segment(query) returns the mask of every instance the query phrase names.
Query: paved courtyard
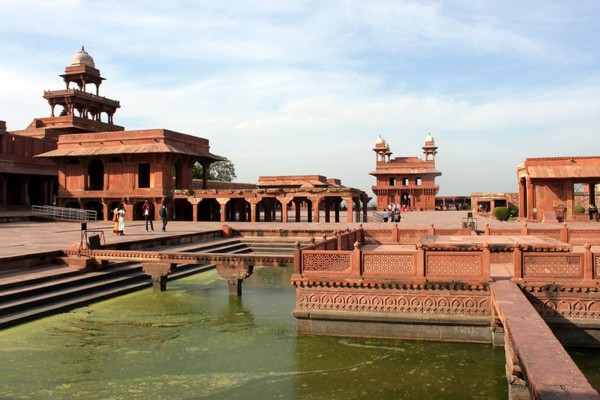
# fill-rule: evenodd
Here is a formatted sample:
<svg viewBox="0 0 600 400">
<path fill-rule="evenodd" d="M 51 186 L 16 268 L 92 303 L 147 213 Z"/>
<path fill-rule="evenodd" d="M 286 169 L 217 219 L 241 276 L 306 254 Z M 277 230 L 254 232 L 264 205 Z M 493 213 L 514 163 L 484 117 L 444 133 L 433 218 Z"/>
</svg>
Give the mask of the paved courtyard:
<svg viewBox="0 0 600 400">
<path fill-rule="evenodd" d="M 81 224 L 72 222 L 15 222 L 11 223 L 0 223 L 0 256 L 15 256 L 70 248 L 74 245 L 78 246 L 81 240 Z M 131 221 L 127 222 L 124 236 L 118 236 L 112 233 L 113 222 L 100 221 L 88 223 L 88 229 L 91 233 L 103 231 L 106 243 L 114 243 L 139 239 L 145 239 L 151 236 L 161 236 L 190 233 L 220 229 L 224 223 L 211 222 L 169 221 L 167 232 L 160 232 L 160 221 L 155 222 L 155 231 L 146 232 L 144 221 Z M 403 228 L 421 228 L 433 225 L 439 228 L 453 228 L 462 226 L 462 219 L 467 216 L 467 211 L 424 211 L 403 213 L 401 222 L 399 226 Z M 234 228 L 263 229 L 340 230 L 359 227 L 360 223 L 324 223 L 292 222 L 284 224 L 277 222 L 227 222 L 226 224 Z M 502 222 L 489 218 L 477 217 L 477 229 L 482 230 L 487 222 L 492 227 L 508 227 L 523 226 L 518 222 Z M 587 221 L 569 223 L 569 227 L 600 227 L 600 223 Z M 376 222 L 362 223 L 366 227 L 392 227 L 393 223 Z M 531 224 L 536 227 L 547 226 L 559 226 L 563 224 Z M 346 216 L 342 213 L 341 220 L 345 220 Z"/>
</svg>

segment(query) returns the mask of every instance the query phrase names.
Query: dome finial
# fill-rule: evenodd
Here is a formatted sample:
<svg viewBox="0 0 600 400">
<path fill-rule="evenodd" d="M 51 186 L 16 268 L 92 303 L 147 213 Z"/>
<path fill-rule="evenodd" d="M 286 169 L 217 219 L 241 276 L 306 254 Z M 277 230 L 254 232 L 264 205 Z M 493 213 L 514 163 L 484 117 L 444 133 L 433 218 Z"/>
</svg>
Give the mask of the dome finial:
<svg viewBox="0 0 600 400">
<path fill-rule="evenodd" d="M 81 50 L 72 58 L 71 65 L 87 65 L 91 67 L 95 68 L 95 64 L 93 59 L 85 50 L 84 46 L 82 44 Z"/>
</svg>

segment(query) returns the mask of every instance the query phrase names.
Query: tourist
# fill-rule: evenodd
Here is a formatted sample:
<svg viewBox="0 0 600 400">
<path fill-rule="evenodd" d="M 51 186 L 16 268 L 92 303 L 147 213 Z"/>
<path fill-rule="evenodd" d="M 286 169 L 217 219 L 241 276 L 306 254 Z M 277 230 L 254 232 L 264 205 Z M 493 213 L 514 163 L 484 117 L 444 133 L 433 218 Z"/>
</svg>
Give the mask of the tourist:
<svg viewBox="0 0 600 400">
<path fill-rule="evenodd" d="M 388 222 L 388 213 L 386 209 L 384 209 L 382 213 L 383 222 Z"/>
<path fill-rule="evenodd" d="M 120 203 L 117 208 L 118 220 L 118 224 L 117 235 L 124 235 L 125 223 L 125 211 L 123 203 Z"/>
<path fill-rule="evenodd" d="M 151 230 L 154 231 L 153 224 L 153 204 L 146 200 L 142 207 L 144 217 L 145 221 L 146 231 L 148 231 L 148 224 L 150 224 Z"/>
<path fill-rule="evenodd" d="M 588 210 L 589 216 L 589 220 L 593 220 L 594 218 L 594 214 L 598 212 L 597 211 L 595 204 L 590 204 Z"/>
<path fill-rule="evenodd" d="M 165 203 L 163 201 L 162 206 L 159 211 L 159 215 L 162 221 L 162 231 L 166 231 L 166 227 L 168 219 L 168 211 Z"/>
<path fill-rule="evenodd" d="M 118 235 L 119 221 L 119 212 L 118 214 L 119 209 L 118 207 L 113 210 L 113 220 L 112 220 L 114 223 L 113 232 Z"/>
</svg>

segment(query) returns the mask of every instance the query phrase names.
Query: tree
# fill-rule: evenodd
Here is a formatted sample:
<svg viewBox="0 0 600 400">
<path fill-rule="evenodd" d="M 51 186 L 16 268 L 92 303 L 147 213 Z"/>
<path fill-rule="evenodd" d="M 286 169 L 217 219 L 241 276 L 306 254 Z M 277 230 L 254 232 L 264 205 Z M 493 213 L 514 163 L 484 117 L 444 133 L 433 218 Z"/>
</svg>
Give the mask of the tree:
<svg viewBox="0 0 600 400">
<path fill-rule="evenodd" d="M 212 163 L 209 168 L 208 175 L 208 179 L 211 180 L 231 182 L 236 178 L 235 169 L 233 164 L 230 160 L 226 159 L 225 160 Z M 199 163 L 195 163 L 192 170 L 192 177 L 195 179 L 202 179 L 203 173 L 203 166 Z"/>
</svg>

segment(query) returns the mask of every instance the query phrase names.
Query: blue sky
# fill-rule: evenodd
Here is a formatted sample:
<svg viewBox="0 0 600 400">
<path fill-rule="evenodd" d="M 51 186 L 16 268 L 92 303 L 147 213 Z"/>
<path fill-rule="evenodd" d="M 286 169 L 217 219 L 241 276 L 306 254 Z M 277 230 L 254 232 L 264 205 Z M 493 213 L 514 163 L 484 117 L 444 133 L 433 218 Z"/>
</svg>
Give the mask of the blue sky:
<svg viewBox="0 0 600 400">
<path fill-rule="evenodd" d="M 431 132 L 439 148 L 435 163 L 443 175 L 438 180 L 441 195 L 467 195 L 473 192 L 508 192 L 517 190 L 516 167 L 527 157 L 600 155 L 600 1 L 472 1 L 335 1 L 89 1 L 67 0 L 19 2 L 0 0 L 2 56 L 0 60 L 0 120 L 5 120 L 9 130 L 24 129 L 34 117 L 49 116 L 50 108 L 42 97 L 43 90 L 64 88 L 59 76 L 83 44 L 106 79 L 99 94 L 122 102 L 114 122 L 129 129 L 165 128 L 210 139 L 212 152 L 232 159 L 240 182 L 256 182 L 260 175 L 318 174 L 341 179 L 343 184 L 372 192 L 375 157 L 372 149 L 379 134 L 388 141 L 394 156 L 421 156 L 425 136 Z"/>
</svg>

